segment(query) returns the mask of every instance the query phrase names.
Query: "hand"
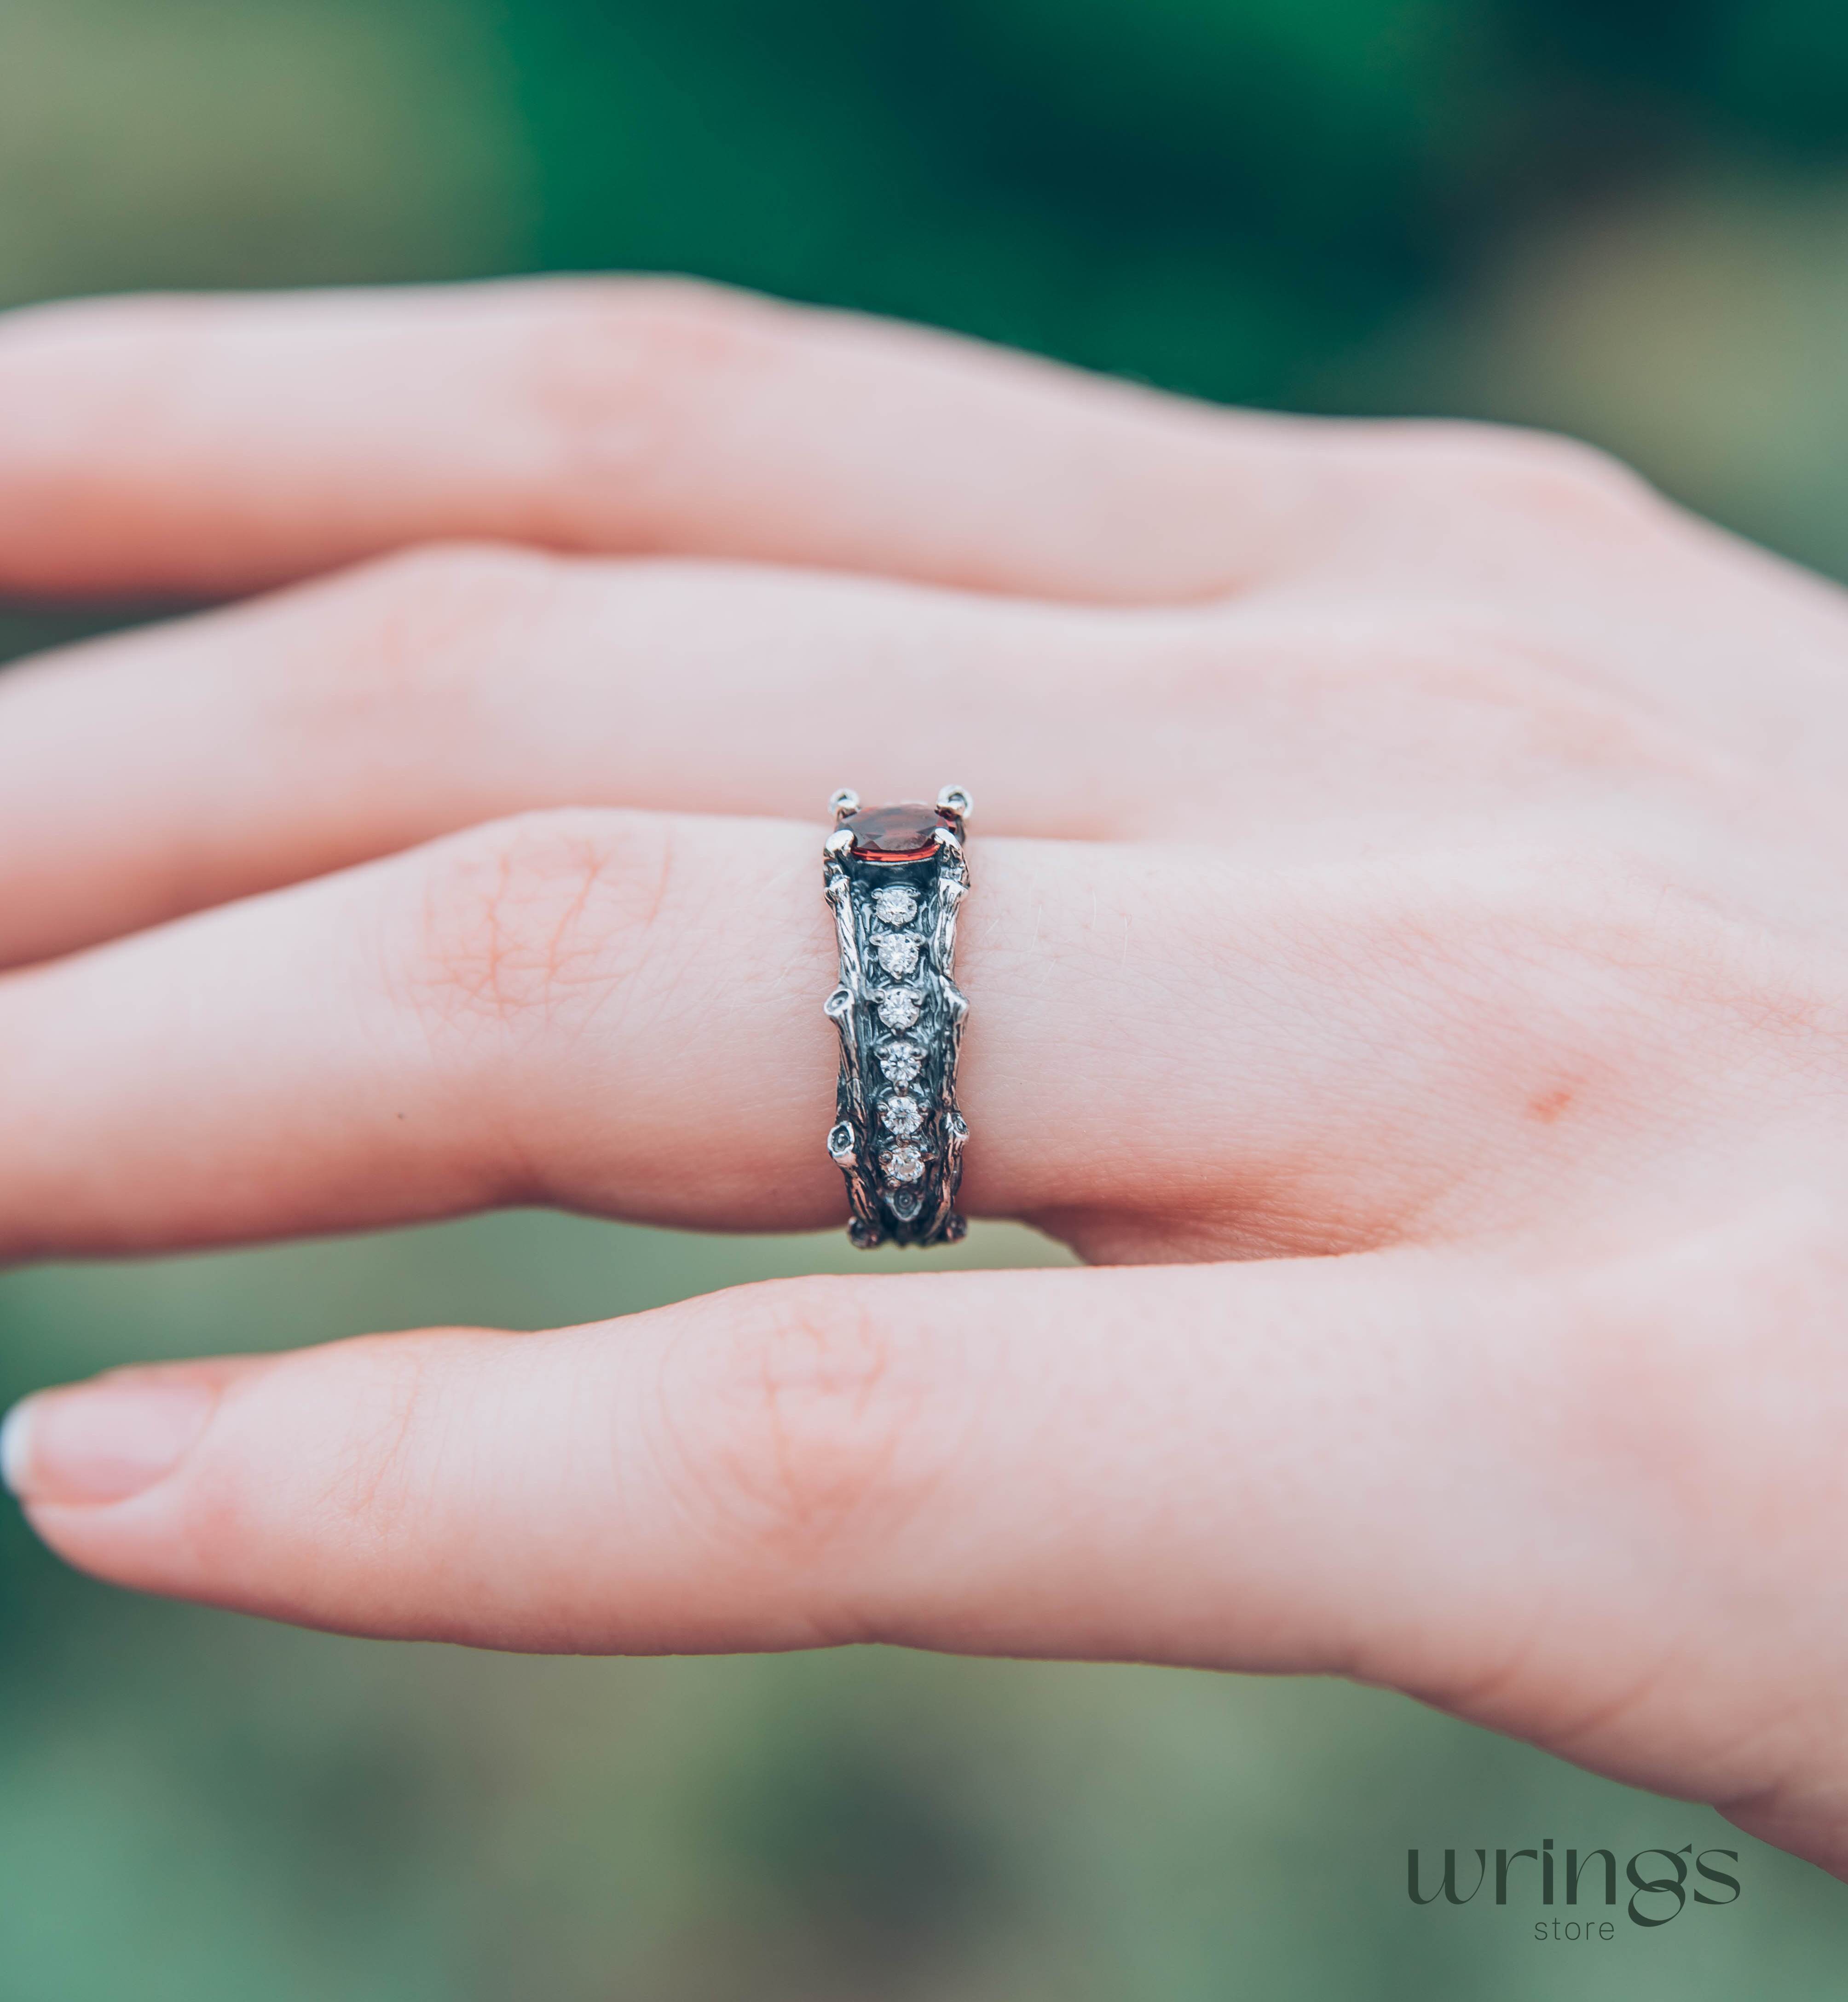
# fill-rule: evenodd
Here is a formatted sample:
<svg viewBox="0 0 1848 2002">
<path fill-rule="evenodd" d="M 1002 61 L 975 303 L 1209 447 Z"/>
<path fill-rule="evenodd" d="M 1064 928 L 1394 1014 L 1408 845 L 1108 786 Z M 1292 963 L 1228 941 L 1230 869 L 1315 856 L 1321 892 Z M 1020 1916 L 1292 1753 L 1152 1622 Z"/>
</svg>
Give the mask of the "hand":
<svg viewBox="0 0 1848 2002">
<path fill-rule="evenodd" d="M 962 957 L 969 1206 L 1033 1221 L 1111 1269 L 803 1282 L 742 1289 L 613 1324 L 528 1337 L 451 1330 L 117 1376 L 24 1406 L 5 1457 L 34 1524 L 71 1561 L 125 1583 L 340 1629 L 534 1649 L 751 1649 L 857 1641 L 1348 1675 L 1394 1686 L 1638 1784 L 1715 1802 L 1745 1826 L 1848 1875 L 1848 616 L 1837 593 L 1675 513 L 1605 461 L 1564 444 L 1458 427 L 1321 425 L 1200 410 L 926 336 L 657 284 L 553 284 L 435 295 L 92 305 L 18 316 L 0 333 L 0 586 L 19 593 L 237 593 L 414 544 L 329 582 L 41 659 L 0 682 L 1 1247 L 14 1257 L 152 1250 L 535 1202 L 695 1227 L 810 1228 L 838 1219 L 819 802 L 844 782 L 872 801 L 966 782 L 979 800 Z"/>
</svg>

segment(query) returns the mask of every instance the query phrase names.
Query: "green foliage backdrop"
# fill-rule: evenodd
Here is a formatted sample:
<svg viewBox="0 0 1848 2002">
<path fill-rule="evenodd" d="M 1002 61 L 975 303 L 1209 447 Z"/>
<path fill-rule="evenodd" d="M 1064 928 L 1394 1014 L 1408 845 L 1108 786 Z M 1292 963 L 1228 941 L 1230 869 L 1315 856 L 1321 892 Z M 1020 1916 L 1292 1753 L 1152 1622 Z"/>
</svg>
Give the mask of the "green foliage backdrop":
<svg viewBox="0 0 1848 2002">
<path fill-rule="evenodd" d="M 131 287 L 389 281 L 562 267 L 672 268 L 952 326 L 1211 396 L 1301 408 L 1488 414 L 1560 425 L 1616 448 L 1686 500 L 1805 560 L 1848 575 L 1848 10 L 1823 0 L 0 0 L 0 303 Z M 65 1573 L 0 1515 L 0 2002 L 1219 2002 L 1226 1997 L 1707 2002 L 1839 1996 L 1848 1917 L 1840 1888 L 1688 1809 L 1605 1784 L 1379 1693 L 1144 1671 L 964 1663 L 868 1651 L 763 1662 L 546 1662 L 354 1644 L 130 1599 Z M 847 1262 L 838 1241 L 711 1240 L 517 1216 L 360 1241 L 0 1279 L 0 1397 L 119 1362 L 453 1319 L 536 1326 L 620 1312 L 749 1276 Z M 1530 1844 L 1545 1834 L 1581 1846 L 1724 1842 L 1745 1852 L 1740 1903 L 1590 1948 L 1536 1944 L 1512 1909 L 1413 1910 L 1403 1893 L 1404 1849 Z M 13 654 L 77 631 L 82 622 L 21 612 L 0 626 Z M 966 1250 L 975 1261 L 1051 1256 L 1023 1233 L 986 1230 Z"/>
</svg>

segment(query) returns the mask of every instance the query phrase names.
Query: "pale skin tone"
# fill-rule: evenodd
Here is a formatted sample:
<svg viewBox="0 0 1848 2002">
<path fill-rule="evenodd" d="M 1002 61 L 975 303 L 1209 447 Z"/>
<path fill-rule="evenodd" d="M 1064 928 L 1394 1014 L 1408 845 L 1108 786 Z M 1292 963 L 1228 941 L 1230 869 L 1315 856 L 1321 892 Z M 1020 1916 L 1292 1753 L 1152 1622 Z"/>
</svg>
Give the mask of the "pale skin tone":
<svg viewBox="0 0 1848 2002">
<path fill-rule="evenodd" d="M 1745 1827 L 1848 1876 L 1848 599 L 1669 508 L 1615 466 L 1559 442 L 1459 427 L 1330 425 L 1217 413 L 928 336 L 673 285 L 572 283 L 428 295 L 114 303 L 26 313 L 0 326 L 0 591 L 16 597 L 272 595 L 49 656 L 0 677 L 0 1250 L 14 1257 L 136 1252 L 399 1222 L 519 1201 L 696 1227 L 814 1228 L 838 1221 L 821 804 L 837 784 L 879 802 L 966 783 L 978 800 L 958 978 L 969 996 L 968 1207 L 1040 1224 L 1096 1269 L 795 1281 L 550 1334 L 441 1330 L 118 1375 L 31 1400 L 7 1430 L 6 1469 L 39 1533 L 73 1563 L 120 1583 L 341 1630 L 539 1650 L 774 1649 L 870 1640 L 962 1651 L 1343 1674 L 1393 1686 L 1638 1785 L 1715 1803 Z"/>
</svg>

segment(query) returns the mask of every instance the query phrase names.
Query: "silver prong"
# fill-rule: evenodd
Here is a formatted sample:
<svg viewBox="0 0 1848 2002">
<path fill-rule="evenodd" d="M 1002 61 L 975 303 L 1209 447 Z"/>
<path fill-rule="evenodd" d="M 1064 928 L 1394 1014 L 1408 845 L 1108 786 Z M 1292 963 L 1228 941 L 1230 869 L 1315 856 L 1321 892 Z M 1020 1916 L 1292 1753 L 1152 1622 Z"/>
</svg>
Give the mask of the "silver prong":
<svg viewBox="0 0 1848 2002">
<path fill-rule="evenodd" d="M 958 786 L 946 786 L 940 793 L 936 803 L 939 811 L 954 815 L 960 822 L 973 816 L 973 798 L 966 788 Z"/>
<path fill-rule="evenodd" d="M 940 848 L 954 849 L 960 855 L 964 846 L 961 839 L 955 831 L 947 827 L 939 826 L 933 830 L 933 843 Z"/>
<path fill-rule="evenodd" d="M 837 825 L 842 821 L 859 811 L 860 801 L 858 793 L 849 787 L 836 790 L 831 797 L 828 805 Z"/>
<path fill-rule="evenodd" d="M 834 856 L 844 855 L 852 848 L 853 839 L 852 832 L 843 827 L 839 827 L 825 839 L 824 853 Z"/>
</svg>

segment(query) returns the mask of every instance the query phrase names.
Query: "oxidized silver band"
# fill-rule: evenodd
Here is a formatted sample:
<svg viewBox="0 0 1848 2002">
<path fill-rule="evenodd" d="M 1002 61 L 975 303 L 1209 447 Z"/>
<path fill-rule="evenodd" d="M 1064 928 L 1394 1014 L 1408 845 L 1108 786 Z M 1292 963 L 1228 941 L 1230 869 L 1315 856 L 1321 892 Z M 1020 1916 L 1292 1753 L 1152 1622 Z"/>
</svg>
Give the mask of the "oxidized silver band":
<svg viewBox="0 0 1848 2002">
<path fill-rule="evenodd" d="M 827 1137 L 828 1153 L 844 1174 L 852 1215 L 848 1234 L 863 1249 L 887 1241 L 922 1246 L 958 1240 L 968 1226 L 955 1208 L 967 1128 L 955 1101 L 956 1069 L 968 1004 L 953 979 L 957 912 L 970 886 L 963 841 L 971 800 L 963 788 L 945 787 L 935 809 L 913 804 L 861 812 L 857 794 L 842 790 L 831 801 L 836 825 L 824 846 L 825 891 L 836 916 L 840 982 L 825 1005 L 839 1034 L 841 1052 L 835 1124 Z"/>
</svg>

